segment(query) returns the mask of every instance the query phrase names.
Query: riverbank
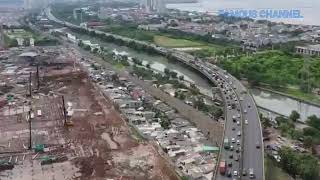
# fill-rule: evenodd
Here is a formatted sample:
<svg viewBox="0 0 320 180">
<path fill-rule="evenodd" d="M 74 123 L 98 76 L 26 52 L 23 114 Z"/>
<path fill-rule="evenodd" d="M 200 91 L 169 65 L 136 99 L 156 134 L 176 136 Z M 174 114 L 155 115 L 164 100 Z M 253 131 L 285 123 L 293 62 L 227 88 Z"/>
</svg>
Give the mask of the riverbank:
<svg viewBox="0 0 320 180">
<path fill-rule="evenodd" d="M 254 88 L 265 91 L 281 95 L 286 97 L 291 98 L 297 101 L 301 102 L 318 107 L 320 107 L 320 95 L 318 98 L 316 95 L 308 94 L 302 92 L 298 90 L 290 89 L 286 88 L 276 89 L 278 90 L 271 89 L 267 87 L 259 86 L 254 86 Z"/>
<path fill-rule="evenodd" d="M 265 157 L 265 180 L 290 180 L 292 179 L 289 175 L 276 165 L 276 164 L 267 154 Z"/>
</svg>

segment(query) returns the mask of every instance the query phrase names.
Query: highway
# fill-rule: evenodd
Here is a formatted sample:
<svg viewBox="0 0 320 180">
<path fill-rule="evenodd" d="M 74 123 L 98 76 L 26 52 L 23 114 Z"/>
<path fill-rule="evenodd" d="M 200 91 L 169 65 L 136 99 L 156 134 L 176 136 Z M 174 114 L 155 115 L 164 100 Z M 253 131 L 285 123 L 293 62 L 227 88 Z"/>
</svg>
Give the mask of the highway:
<svg viewBox="0 0 320 180">
<path fill-rule="evenodd" d="M 156 46 L 156 45 L 124 37 L 91 29 L 86 30 L 94 31 L 98 34 L 103 34 L 112 36 L 118 39 L 121 39 L 125 41 L 132 41 L 152 47 L 160 53 L 165 55 L 170 54 L 176 58 L 176 59 L 185 64 L 192 67 L 207 77 L 211 82 L 220 87 L 225 103 L 225 119 L 224 140 L 226 137 L 230 141 L 234 138 L 235 142 L 230 144 L 233 146 L 233 151 L 224 149 L 222 143 L 221 146 L 220 161 L 224 160 L 228 163 L 232 162 L 232 166 L 227 168 L 227 172 L 231 172 L 231 177 L 227 177 L 227 173 L 223 175 L 217 172 L 216 179 L 220 180 L 229 179 L 243 179 L 241 180 L 251 179 L 264 180 L 264 157 L 262 135 L 262 129 L 258 113 L 258 110 L 253 98 L 241 82 L 222 69 L 212 64 L 210 64 L 189 54 L 166 48 Z M 50 12 L 50 8 L 46 8 L 45 11 L 49 19 L 69 27 L 78 28 L 84 28 L 79 26 L 56 19 Z M 249 169 L 252 169 L 253 173 L 253 177 L 249 178 Z M 241 147 L 240 152 L 235 152 L 239 147 Z M 243 175 L 243 170 L 247 171 L 244 177 Z M 236 118 L 235 122 L 232 120 L 234 115 Z M 239 161 L 235 161 L 236 157 L 239 157 Z M 238 132 L 240 132 L 241 136 L 238 136 Z M 236 176 L 234 171 L 238 171 Z M 229 158 L 232 153 L 233 157 Z M 234 108 L 232 108 L 232 104 L 234 104 Z M 235 141 L 239 140 L 239 144 Z M 258 144 L 260 148 L 256 148 Z"/>
</svg>

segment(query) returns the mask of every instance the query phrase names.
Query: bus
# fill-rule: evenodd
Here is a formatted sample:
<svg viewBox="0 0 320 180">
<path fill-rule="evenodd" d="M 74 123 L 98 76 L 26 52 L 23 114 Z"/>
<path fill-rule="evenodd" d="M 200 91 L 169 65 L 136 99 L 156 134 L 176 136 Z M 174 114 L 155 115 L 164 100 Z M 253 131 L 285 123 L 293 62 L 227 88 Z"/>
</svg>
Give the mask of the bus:
<svg viewBox="0 0 320 180">
<path fill-rule="evenodd" d="M 225 138 L 224 141 L 224 147 L 225 149 L 229 149 L 230 147 L 230 142 L 228 138 Z"/>
</svg>

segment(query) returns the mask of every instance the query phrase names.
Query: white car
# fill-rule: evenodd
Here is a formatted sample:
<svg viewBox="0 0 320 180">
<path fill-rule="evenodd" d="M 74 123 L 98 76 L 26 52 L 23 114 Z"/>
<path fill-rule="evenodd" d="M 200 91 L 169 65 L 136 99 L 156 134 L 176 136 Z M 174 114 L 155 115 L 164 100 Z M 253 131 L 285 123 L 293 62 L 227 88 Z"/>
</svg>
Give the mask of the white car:
<svg viewBox="0 0 320 180">
<path fill-rule="evenodd" d="M 248 120 L 246 118 L 245 123 L 246 124 L 248 124 Z"/>
<path fill-rule="evenodd" d="M 240 145 L 240 140 L 238 140 L 236 141 L 237 145 Z"/>
<path fill-rule="evenodd" d="M 244 113 L 247 113 L 247 110 L 245 108 Z"/>
<path fill-rule="evenodd" d="M 234 137 L 233 139 L 232 137 L 231 142 L 234 143 L 236 142 Z"/>
<path fill-rule="evenodd" d="M 240 125 L 240 121 L 237 121 L 237 125 Z"/>
<path fill-rule="evenodd" d="M 237 171 L 233 171 L 233 175 L 236 176 L 238 176 L 238 172 Z"/>
</svg>

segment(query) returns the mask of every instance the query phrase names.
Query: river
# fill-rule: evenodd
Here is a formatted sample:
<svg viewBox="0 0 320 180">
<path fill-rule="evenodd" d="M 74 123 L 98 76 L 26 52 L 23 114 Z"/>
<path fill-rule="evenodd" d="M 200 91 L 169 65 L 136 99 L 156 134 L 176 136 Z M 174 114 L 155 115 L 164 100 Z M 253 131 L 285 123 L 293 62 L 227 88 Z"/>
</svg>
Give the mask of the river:
<svg viewBox="0 0 320 180">
<path fill-rule="evenodd" d="M 170 8 L 183 10 L 190 11 L 207 12 L 215 14 L 218 10 L 227 9 L 244 9 L 249 10 L 272 9 L 278 9 L 276 10 L 282 9 L 287 10 L 296 9 L 300 10 L 301 14 L 304 17 L 300 19 L 270 19 L 268 20 L 279 21 L 296 24 L 301 24 L 320 25 L 320 21 L 316 18 L 320 17 L 320 0 L 198 0 L 200 3 L 172 4 L 168 4 L 167 7 Z"/>
<path fill-rule="evenodd" d="M 111 43 L 102 42 L 101 40 L 84 35 L 77 35 L 77 37 L 86 40 L 90 40 L 94 43 L 100 44 L 106 48 L 110 51 L 116 50 L 119 52 L 125 51 L 130 57 L 135 57 L 143 61 L 144 64 L 150 64 L 152 69 L 163 72 L 166 67 L 173 71 L 177 72 L 178 76 L 183 75 L 185 80 L 193 83 L 197 85 L 202 92 L 209 96 L 212 96 L 212 86 L 210 82 L 197 73 L 182 65 L 178 63 L 175 63 L 162 56 L 154 55 L 150 55 L 146 53 L 136 51 L 127 47 L 118 45 Z M 301 103 L 291 98 L 261 90 L 255 89 L 251 89 L 251 92 L 258 106 L 286 116 L 289 116 L 292 111 L 295 110 L 299 112 L 301 116 L 301 121 L 305 121 L 307 117 L 314 114 L 320 117 L 320 108 L 312 105 L 309 105 L 305 103 Z"/>
</svg>

